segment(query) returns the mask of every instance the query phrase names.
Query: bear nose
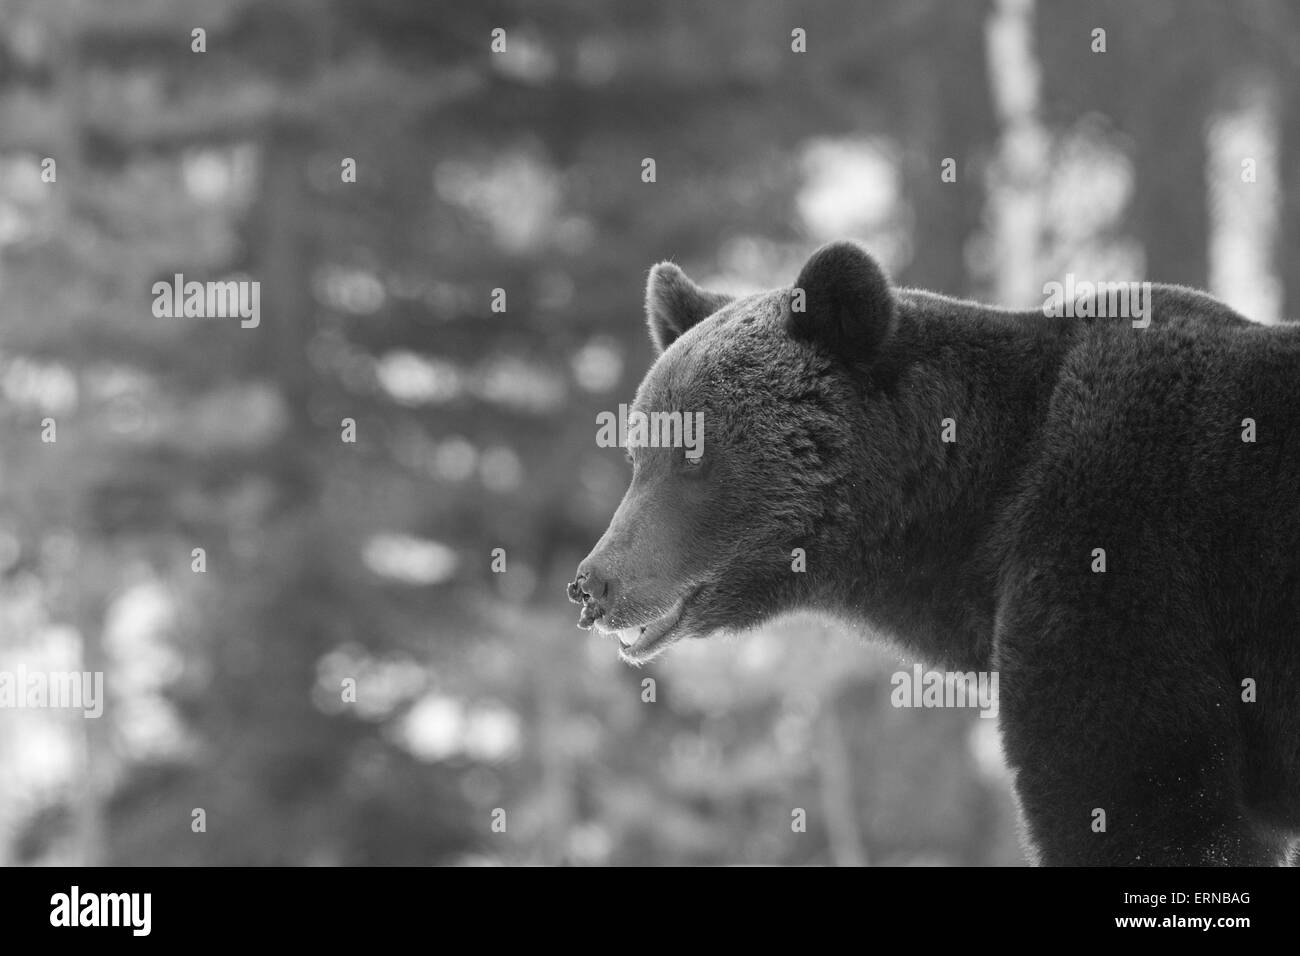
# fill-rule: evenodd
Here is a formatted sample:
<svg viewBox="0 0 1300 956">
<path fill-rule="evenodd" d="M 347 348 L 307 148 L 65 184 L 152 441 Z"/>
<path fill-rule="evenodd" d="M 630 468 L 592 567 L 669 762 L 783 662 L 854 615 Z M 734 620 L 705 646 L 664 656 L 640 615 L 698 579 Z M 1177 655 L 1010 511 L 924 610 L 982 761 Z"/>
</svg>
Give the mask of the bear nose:
<svg viewBox="0 0 1300 956">
<path fill-rule="evenodd" d="M 567 591 L 570 601 L 584 605 L 578 623 L 579 627 L 590 628 L 593 623 L 605 614 L 607 608 L 613 601 L 615 587 L 614 582 L 597 567 L 585 562 L 579 568 L 575 580 L 568 585 Z"/>
</svg>

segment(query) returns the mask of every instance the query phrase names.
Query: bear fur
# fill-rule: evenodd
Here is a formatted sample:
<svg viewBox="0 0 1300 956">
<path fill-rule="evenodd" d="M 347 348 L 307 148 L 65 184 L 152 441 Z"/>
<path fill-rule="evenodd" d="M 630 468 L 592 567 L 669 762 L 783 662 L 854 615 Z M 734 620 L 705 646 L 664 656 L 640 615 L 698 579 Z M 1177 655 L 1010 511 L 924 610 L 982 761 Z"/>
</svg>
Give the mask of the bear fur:
<svg viewBox="0 0 1300 956">
<path fill-rule="evenodd" d="M 1015 782 L 1031 859 L 1046 864 L 1275 864 L 1288 862 L 1300 828 L 1300 327 L 1255 325 L 1209 295 L 1176 286 L 1151 285 L 1149 325 L 1118 317 L 1056 317 L 996 308 L 893 285 L 866 251 L 842 241 L 816 251 L 791 287 L 736 299 L 702 290 L 669 262 L 652 269 L 645 307 L 658 358 L 638 389 L 634 409 L 703 413 L 705 442 L 698 462 L 672 447 L 635 447 L 630 490 L 568 591 L 583 607 L 583 624 L 619 635 L 624 660 L 643 664 L 679 639 L 750 628 L 782 613 L 811 608 L 893 641 L 931 667 L 998 672 L 1002 742 Z M 796 548 L 806 551 L 807 572 L 791 571 Z"/>
</svg>

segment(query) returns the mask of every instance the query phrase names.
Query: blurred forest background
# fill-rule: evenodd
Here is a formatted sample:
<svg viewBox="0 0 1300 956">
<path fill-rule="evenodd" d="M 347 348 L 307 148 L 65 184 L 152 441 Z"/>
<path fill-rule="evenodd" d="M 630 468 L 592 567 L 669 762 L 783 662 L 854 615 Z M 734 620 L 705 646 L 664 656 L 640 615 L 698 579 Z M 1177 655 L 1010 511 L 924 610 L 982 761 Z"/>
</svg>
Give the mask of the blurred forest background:
<svg viewBox="0 0 1300 956">
<path fill-rule="evenodd" d="M 829 0 L 593 4 L 584 0 L 0 0 L 0 669 L 104 670 L 109 701 L 98 721 L 65 711 L 0 710 L 0 863 L 323 864 L 706 864 L 729 863 L 1018 864 L 1022 856 L 995 728 L 972 711 L 893 710 L 888 675 L 913 663 L 813 619 L 789 619 L 744 639 L 692 642 L 640 672 L 618 665 L 612 645 L 578 629 L 563 586 L 612 513 L 628 479 L 620 451 L 595 447 L 595 414 L 629 399 L 651 357 L 641 309 L 647 267 L 671 257 L 699 279 L 733 291 L 787 285 L 817 243 L 853 235 L 877 252 L 900 283 L 1032 307 L 1050 278 L 1148 279 L 1206 286 L 1261 322 L 1300 313 L 1300 7 L 1291 1 Z M 262 282 L 262 321 L 154 318 L 152 284 L 174 275 Z M 356 419 L 357 442 L 341 441 L 341 419 Z M 491 572 L 492 549 L 506 549 L 507 572 Z M 57 422 L 57 443 L 40 440 L 44 418 Z M 807 833 L 791 832 L 796 807 L 807 811 Z M 644 158 L 656 159 L 656 183 L 641 181 Z"/>
</svg>

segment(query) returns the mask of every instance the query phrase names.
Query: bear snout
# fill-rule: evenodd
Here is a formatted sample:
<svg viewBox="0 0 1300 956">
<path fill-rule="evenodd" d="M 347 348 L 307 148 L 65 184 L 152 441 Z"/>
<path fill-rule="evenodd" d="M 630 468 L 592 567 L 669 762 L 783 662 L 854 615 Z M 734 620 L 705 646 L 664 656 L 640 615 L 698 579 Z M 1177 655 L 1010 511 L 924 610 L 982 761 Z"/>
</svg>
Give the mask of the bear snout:
<svg viewBox="0 0 1300 956">
<path fill-rule="evenodd" d="M 588 629 L 606 613 L 606 601 L 612 601 L 612 590 L 610 581 L 602 574 L 585 564 L 578 569 L 576 579 L 567 586 L 569 601 L 583 605 L 578 622 L 580 628 Z"/>
</svg>

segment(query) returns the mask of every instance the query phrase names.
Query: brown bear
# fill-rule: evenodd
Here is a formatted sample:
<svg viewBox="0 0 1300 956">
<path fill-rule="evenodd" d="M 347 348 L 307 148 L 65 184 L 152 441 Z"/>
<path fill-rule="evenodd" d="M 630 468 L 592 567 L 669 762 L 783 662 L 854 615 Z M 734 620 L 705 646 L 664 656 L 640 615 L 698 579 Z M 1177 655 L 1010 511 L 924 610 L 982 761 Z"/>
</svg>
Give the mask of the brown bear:
<svg viewBox="0 0 1300 956">
<path fill-rule="evenodd" d="M 703 291 L 670 262 L 650 273 L 646 309 L 658 358 L 638 389 L 633 411 L 702 414 L 703 438 L 695 450 L 670 441 L 631 441 L 632 483 L 604 535 L 579 568 L 568 596 L 583 605 L 581 625 L 617 635 L 625 661 L 642 664 L 680 639 L 747 629 L 784 612 L 813 608 L 889 640 L 933 666 L 998 673 L 1000 726 L 1034 860 L 1048 864 L 1270 864 L 1287 862 L 1300 827 L 1300 327 L 1255 325 L 1208 295 L 1177 286 L 1146 285 L 1146 303 L 1117 316 L 1115 290 L 1083 290 L 1064 310 L 1010 311 L 891 285 L 878 264 L 857 245 L 840 241 L 816 251 L 791 287 L 739 298 Z"/>
</svg>

